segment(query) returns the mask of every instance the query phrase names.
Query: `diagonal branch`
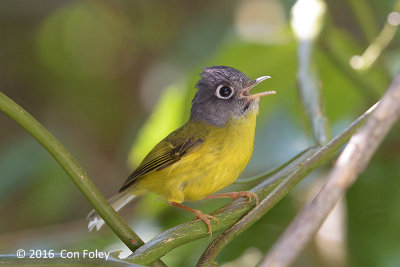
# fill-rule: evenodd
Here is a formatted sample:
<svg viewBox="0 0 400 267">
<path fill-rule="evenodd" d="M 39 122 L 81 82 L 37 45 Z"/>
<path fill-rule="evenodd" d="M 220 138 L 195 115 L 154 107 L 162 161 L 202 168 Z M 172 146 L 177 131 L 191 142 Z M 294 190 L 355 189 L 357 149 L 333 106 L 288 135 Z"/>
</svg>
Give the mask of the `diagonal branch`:
<svg viewBox="0 0 400 267">
<path fill-rule="evenodd" d="M 293 221 L 270 251 L 261 266 L 289 266 L 304 248 L 320 227 L 334 206 L 348 189 L 356 180 L 359 174 L 365 169 L 376 150 L 394 124 L 399 119 L 400 113 L 400 73 L 395 78 L 372 114 L 365 124 L 352 138 L 341 154 L 328 176 L 324 185 L 314 198 L 298 215 Z"/>
<path fill-rule="evenodd" d="M 284 167 L 252 189 L 251 191 L 257 193 L 260 199 L 268 198 L 257 206 L 263 204 L 262 208 L 256 210 L 256 215 L 260 217 L 273 206 L 290 191 L 290 189 L 303 179 L 309 173 L 319 166 L 334 157 L 340 148 L 362 124 L 370 112 L 369 110 L 355 121 L 339 135 L 333 139 L 327 144 L 321 148 L 313 148 L 308 150 L 295 160 L 288 164 Z M 159 258 L 180 245 L 208 236 L 207 227 L 199 220 L 193 220 L 168 230 L 154 238 L 138 249 L 134 253 L 128 257 L 130 261 L 139 264 L 147 264 Z M 218 218 L 220 224 L 212 223 L 213 231 L 217 232 L 233 225 L 243 216 L 253 208 L 252 204 L 248 204 L 246 200 L 242 199 L 238 199 L 223 207 L 212 214 Z M 243 230 L 254 223 L 250 220 L 248 224 L 242 224 Z M 224 245 L 222 239 L 221 241 L 220 248 Z M 209 246 L 213 246 L 214 242 Z"/>
<path fill-rule="evenodd" d="M 355 69 L 361 71 L 365 71 L 369 69 L 377 60 L 394 38 L 400 24 L 399 17 L 398 19 L 400 8 L 400 1 L 397 1 L 394 8 L 394 11 L 387 16 L 387 20 L 384 26 L 377 36 L 369 45 L 360 57 L 357 55 L 352 57 L 350 61 L 350 65 Z M 370 18 L 367 19 L 370 20 Z"/>
</svg>

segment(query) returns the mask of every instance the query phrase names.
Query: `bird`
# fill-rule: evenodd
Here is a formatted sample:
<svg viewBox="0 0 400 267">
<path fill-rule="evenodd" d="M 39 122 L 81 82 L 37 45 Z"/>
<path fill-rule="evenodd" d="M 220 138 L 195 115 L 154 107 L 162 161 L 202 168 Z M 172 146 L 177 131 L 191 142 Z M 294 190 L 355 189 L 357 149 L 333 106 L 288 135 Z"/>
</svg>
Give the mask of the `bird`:
<svg viewBox="0 0 400 267">
<path fill-rule="evenodd" d="M 258 196 L 254 193 L 248 191 L 213 194 L 233 183 L 243 171 L 252 156 L 256 123 L 256 117 L 259 111 L 259 97 L 275 94 L 275 91 L 268 91 L 251 95 L 251 89 L 271 76 L 263 76 L 252 80 L 244 73 L 234 68 L 226 66 L 213 66 L 203 68 L 200 79 L 196 85 L 197 91 L 193 99 L 189 120 L 182 126 L 171 133 L 156 145 L 129 176 L 115 195 L 108 200 L 111 205 L 117 212 L 125 205 L 136 197 L 148 193 L 155 193 L 171 205 L 189 211 L 204 222 L 211 238 L 212 234 L 211 219 L 218 222 L 217 218 L 182 204 L 185 201 L 191 202 L 203 199 L 222 198 L 230 198 L 234 200 L 240 197 L 245 197 L 250 201 L 254 198 L 257 206 Z M 105 222 L 93 209 L 87 216 L 89 232 L 95 228 L 99 230 Z"/>
</svg>

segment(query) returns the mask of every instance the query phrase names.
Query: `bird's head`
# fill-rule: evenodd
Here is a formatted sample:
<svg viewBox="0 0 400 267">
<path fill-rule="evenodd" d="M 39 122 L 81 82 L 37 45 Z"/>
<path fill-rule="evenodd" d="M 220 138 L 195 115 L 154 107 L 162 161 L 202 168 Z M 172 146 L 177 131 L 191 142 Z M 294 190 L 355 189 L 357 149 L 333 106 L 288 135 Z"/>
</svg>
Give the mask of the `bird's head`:
<svg viewBox="0 0 400 267">
<path fill-rule="evenodd" d="M 255 94 L 251 94 L 251 89 L 262 81 L 271 77 L 263 76 L 253 80 L 239 70 L 225 66 L 204 67 L 201 77 L 196 86 L 198 90 L 192 102 L 191 116 L 191 120 L 198 121 L 202 121 L 215 126 L 223 126 L 232 118 L 237 118 L 242 116 L 251 111 L 258 110 L 259 97 L 276 93 L 273 91 L 269 91 Z"/>
</svg>

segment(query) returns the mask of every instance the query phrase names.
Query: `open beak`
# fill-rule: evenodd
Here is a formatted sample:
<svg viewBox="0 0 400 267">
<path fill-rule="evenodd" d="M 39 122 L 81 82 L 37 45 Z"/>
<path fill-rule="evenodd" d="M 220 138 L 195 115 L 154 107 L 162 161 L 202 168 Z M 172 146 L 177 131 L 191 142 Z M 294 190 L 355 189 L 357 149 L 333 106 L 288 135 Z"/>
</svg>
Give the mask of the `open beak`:
<svg viewBox="0 0 400 267">
<path fill-rule="evenodd" d="M 262 76 L 252 81 L 250 85 L 242 91 L 241 95 L 245 97 L 246 97 L 247 100 L 252 100 L 260 97 L 269 95 L 276 94 L 276 92 L 274 91 L 268 91 L 255 94 L 250 94 L 251 89 L 261 82 L 272 77 L 268 76 Z"/>
</svg>

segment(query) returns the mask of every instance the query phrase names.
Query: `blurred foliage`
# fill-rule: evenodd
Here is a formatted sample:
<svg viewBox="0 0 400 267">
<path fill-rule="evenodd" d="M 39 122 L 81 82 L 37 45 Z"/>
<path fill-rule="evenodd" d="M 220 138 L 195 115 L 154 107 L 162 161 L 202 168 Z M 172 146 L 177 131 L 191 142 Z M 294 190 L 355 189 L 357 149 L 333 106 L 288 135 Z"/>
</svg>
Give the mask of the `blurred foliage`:
<svg viewBox="0 0 400 267">
<path fill-rule="evenodd" d="M 176 85 L 171 86 L 166 88 L 159 102 L 156 106 L 152 114 L 140 131 L 138 136 L 135 141 L 135 143 L 132 147 L 129 153 L 129 162 L 132 167 L 137 166 L 144 157 L 149 153 L 153 146 L 162 140 L 166 136 L 184 123 L 183 116 L 183 111 L 185 96 L 184 89 L 183 89 Z"/>
<path fill-rule="evenodd" d="M 281 164 L 312 144 L 311 134 L 296 90 L 297 60 L 297 45 L 290 29 L 290 10 L 295 0 L 179 1 L 49 1 L 5 0 L 0 2 L 0 89 L 25 108 L 56 136 L 78 160 L 106 197 L 114 194 L 132 169 L 155 143 L 184 122 L 188 117 L 195 84 L 202 67 L 213 65 L 226 65 L 238 68 L 253 78 L 265 75 L 273 77 L 254 90 L 276 90 L 278 94 L 262 99 L 258 122 L 253 157 L 242 176 L 254 175 Z M 4 116 L 0 114 L 0 214 L 0 254 L 13 253 L 19 248 L 31 249 L 102 249 L 114 251 L 125 248 L 107 228 L 97 233 L 87 233 L 85 217 L 91 208 L 53 159 L 21 129 Z M 352 56 L 362 54 L 374 36 L 378 34 L 397 1 L 327 0 L 327 17 L 320 37 L 315 46 L 314 55 L 327 115 L 334 135 L 381 97 L 392 76 L 400 70 L 400 39 L 397 35 L 372 68 L 364 72 L 355 71 L 349 63 Z M 346 196 L 346 257 L 349 266 L 399 266 L 400 233 L 399 164 L 400 139 L 398 126 L 382 146 L 369 167 Z M 248 254 L 253 265 L 259 260 L 248 248 L 265 253 L 303 204 L 312 185 L 325 172 L 321 171 L 310 177 L 264 217 L 227 247 L 216 260 L 225 266 L 234 266 Z M 190 219 L 191 215 L 169 207 L 156 196 L 148 194 L 121 212 L 133 228 L 146 241 L 162 231 Z M 171 266 L 193 266 L 209 241 L 205 239 L 178 248 L 162 259 Z M 326 255 L 321 253 L 316 244 L 311 244 L 295 266 L 328 266 Z M 208 212 L 220 206 L 228 200 L 212 200 L 189 204 Z M 363 24 L 366 16 L 375 27 L 369 30 Z M 251 186 L 233 185 L 226 190 L 246 189 Z"/>
</svg>

